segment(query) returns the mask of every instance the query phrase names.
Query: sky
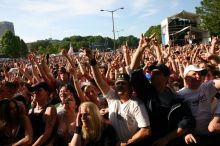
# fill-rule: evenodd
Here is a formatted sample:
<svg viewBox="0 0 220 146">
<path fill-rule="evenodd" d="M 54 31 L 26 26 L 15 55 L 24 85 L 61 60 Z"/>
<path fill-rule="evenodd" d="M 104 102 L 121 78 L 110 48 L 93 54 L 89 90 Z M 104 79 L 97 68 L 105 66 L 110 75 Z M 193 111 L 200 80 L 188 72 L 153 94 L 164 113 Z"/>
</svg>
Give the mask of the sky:
<svg viewBox="0 0 220 146">
<path fill-rule="evenodd" d="M 139 38 L 142 33 L 146 32 L 150 26 L 159 25 L 165 18 L 173 15 L 185 10 L 191 12 L 195 12 L 195 7 L 200 5 L 201 0 L 0 0 L 0 21 L 6 21 L 13 22 L 16 36 L 17 35 L 27 43 L 39 40 L 51 39 L 49 38 L 61 40 L 66 37 L 69 37 L 74 35 L 87 36 L 91 35 L 94 36 L 100 35 L 104 37 L 109 37 L 113 38 L 112 17 L 112 13 L 105 11 L 99 11 L 102 9 L 112 11 L 122 7 L 125 9 L 120 9 L 114 12 L 114 17 L 115 35 L 116 39 L 121 36 L 133 35 Z"/>
</svg>

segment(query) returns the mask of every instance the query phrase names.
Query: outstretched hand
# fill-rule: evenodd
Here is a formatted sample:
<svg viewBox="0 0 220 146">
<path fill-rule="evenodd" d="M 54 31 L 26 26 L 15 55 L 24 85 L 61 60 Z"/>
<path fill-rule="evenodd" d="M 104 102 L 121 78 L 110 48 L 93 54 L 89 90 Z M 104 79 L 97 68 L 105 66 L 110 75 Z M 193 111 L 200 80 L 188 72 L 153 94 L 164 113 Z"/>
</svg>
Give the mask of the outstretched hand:
<svg viewBox="0 0 220 146">
<path fill-rule="evenodd" d="M 67 56 L 67 52 L 66 49 L 62 49 L 61 52 L 61 53 L 63 56 Z"/>
<path fill-rule="evenodd" d="M 195 138 L 192 134 L 187 134 L 184 139 L 185 139 L 186 144 L 198 143 L 197 142 Z"/>
<path fill-rule="evenodd" d="M 155 37 L 155 33 L 154 33 L 149 37 L 145 37 L 142 33 L 139 43 L 139 47 L 144 48 L 144 49 L 149 45 L 151 40 Z"/>
</svg>

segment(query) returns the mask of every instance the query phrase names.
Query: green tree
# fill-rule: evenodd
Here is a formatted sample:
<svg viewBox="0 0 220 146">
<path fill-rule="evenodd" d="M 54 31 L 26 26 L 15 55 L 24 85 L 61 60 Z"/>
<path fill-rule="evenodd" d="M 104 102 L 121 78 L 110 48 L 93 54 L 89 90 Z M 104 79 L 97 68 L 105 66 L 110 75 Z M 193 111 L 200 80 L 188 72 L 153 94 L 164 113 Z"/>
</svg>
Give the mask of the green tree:
<svg viewBox="0 0 220 146">
<path fill-rule="evenodd" d="M 20 51 L 20 57 L 26 57 L 28 53 L 29 53 L 28 48 L 25 42 L 21 39 L 20 42 L 20 48 L 21 46 Z"/>
<path fill-rule="evenodd" d="M 204 29 L 209 30 L 211 34 L 220 34 L 220 1 L 218 0 L 202 0 L 200 4 L 202 5 L 198 7 L 196 7 L 196 13 L 200 16 L 201 16 L 202 21 L 201 26 Z"/>
<path fill-rule="evenodd" d="M 5 32 L 1 39 L 0 43 L 1 45 L 0 52 L 1 54 L 5 54 L 11 57 L 17 58 L 18 57 L 25 57 L 27 55 L 28 51 L 27 52 L 27 47 L 23 40 L 22 40 L 17 36 L 16 36 L 10 31 L 6 31 L 8 32 Z"/>
<path fill-rule="evenodd" d="M 157 40 L 158 40 L 158 43 L 161 43 L 162 42 L 161 35 L 161 25 L 155 25 L 157 26 L 152 26 L 146 31 L 144 35 L 149 37 L 151 34 L 156 33 L 155 35 Z"/>
<path fill-rule="evenodd" d="M 118 47 L 119 47 L 124 44 L 125 44 L 127 40 L 129 47 L 134 48 L 136 48 L 138 44 L 139 39 L 138 38 L 133 36 L 134 35 L 131 35 L 129 36 L 124 37 L 126 36 L 122 36 L 117 39 L 117 43 Z"/>
</svg>

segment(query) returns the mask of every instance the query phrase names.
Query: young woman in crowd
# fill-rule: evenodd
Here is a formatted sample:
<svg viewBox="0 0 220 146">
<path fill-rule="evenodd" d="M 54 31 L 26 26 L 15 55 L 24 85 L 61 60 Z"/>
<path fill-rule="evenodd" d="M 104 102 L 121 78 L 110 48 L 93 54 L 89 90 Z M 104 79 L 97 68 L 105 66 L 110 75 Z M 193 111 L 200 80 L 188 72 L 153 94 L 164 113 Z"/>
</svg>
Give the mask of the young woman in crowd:
<svg viewBox="0 0 220 146">
<path fill-rule="evenodd" d="M 32 142 L 33 136 L 33 132 L 32 128 L 31 123 L 27 115 L 23 114 L 19 109 L 19 107 L 17 103 L 18 102 L 13 99 L 5 99 L 7 98 L 0 100 L 0 112 L 1 110 L 0 116 L 0 120 L 2 124 L 0 127 L 0 145 L 3 146 L 23 146 L 30 145 Z"/>
<path fill-rule="evenodd" d="M 58 111 L 58 128 L 56 134 L 55 141 L 55 145 L 68 145 L 68 144 L 71 140 L 74 133 L 75 127 L 75 122 L 77 114 L 77 106 L 76 101 L 71 91 L 70 86 L 71 85 L 63 85 L 60 90 L 59 95 L 61 102 L 60 106 L 56 109 L 60 109 Z"/>
<path fill-rule="evenodd" d="M 56 128 L 57 119 L 57 115 L 56 108 L 52 105 L 50 104 L 49 99 L 50 89 L 47 83 L 45 82 L 40 82 L 34 85 L 30 88 L 31 92 L 33 92 L 33 100 L 35 100 L 34 108 L 33 106 L 29 111 L 29 116 L 32 124 L 33 130 L 33 142 L 32 146 L 46 145 L 50 144 L 54 135 Z"/>
<path fill-rule="evenodd" d="M 117 142 L 117 138 L 116 133 L 112 126 L 110 124 L 106 124 L 102 119 L 98 108 L 97 105 L 91 102 L 84 102 L 80 105 L 76 120 L 76 129 L 74 135 L 70 144 L 70 146 L 115 146 Z"/>
</svg>

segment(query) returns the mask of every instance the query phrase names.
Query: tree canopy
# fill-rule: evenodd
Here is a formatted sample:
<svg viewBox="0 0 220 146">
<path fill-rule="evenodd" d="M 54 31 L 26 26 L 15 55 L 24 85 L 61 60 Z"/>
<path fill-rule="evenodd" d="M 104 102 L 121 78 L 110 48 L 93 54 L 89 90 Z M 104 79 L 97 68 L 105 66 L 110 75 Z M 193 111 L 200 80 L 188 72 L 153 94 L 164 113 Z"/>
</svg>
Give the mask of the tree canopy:
<svg viewBox="0 0 220 146">
<path fill-rule="evenodd" d="M 62 50 L 60 49 L 64 49 L 68 50 L 71 42 L 72 46 L 73 47 L 75 52 L 78 52 L 81 47 L 87 46 L 92 48 L 93 49 L 97 48 L 103 50 L 107 48 L 113 48 L 113 39 L 109 38 L 110 37 L 94 36 L 79 36 L 73 35 L 75 36 L 66 37 L 62 40 L 61 41 L 57 40 L 50 40 L 52 39 L 46 40 L 42 40 L 34 42 L 28 44 L 28 49 L 29 47 L 30 52 L 34 52 L 37 54 L 47 53 L 51 54 L 54 53 L 58 53 Z M 116 47 L 118 48 L 127 41 L 129 45 L 129 46 L 136 47 L 137 47 L 138 43 L 138 38 L 135 37 L 131 35 L 130 36 L 124 37 L 119 37 L 116 41 Z"/>
<path fill-rule="evenodd" d="M 202 21 L 201 26 L 203 28 L 210 31 L 210 34 L 215 35 L 220 34 L 220 0 L 202 0 L 200 4 L 202 5 L 198 7 L 196 7 L 196 13 L 201 16 Z"/>
<path fill-rule="evenodd" d="M 26 57 L 27 53 L 28 55 L 28 50 L 27 46 L 23 40 L 19 37 L 14 35 L 11 31 L 6 31 L 2 37 L 0 41 L 0 53 L 3 54 L 7 55 L 7 56 L 16 58 L 19 57 Z"/>
<path fill-rule="evenodd" d="M 161 43 L 162 42 L 161 35 L 161 25 L 155 25 L 157 26 L 152 26 L 146 31 L 144 35 L 148 37 L 154 33 L 155 33 L 156 38 L 158 41 L 158 43 Z"/>
</svg>

